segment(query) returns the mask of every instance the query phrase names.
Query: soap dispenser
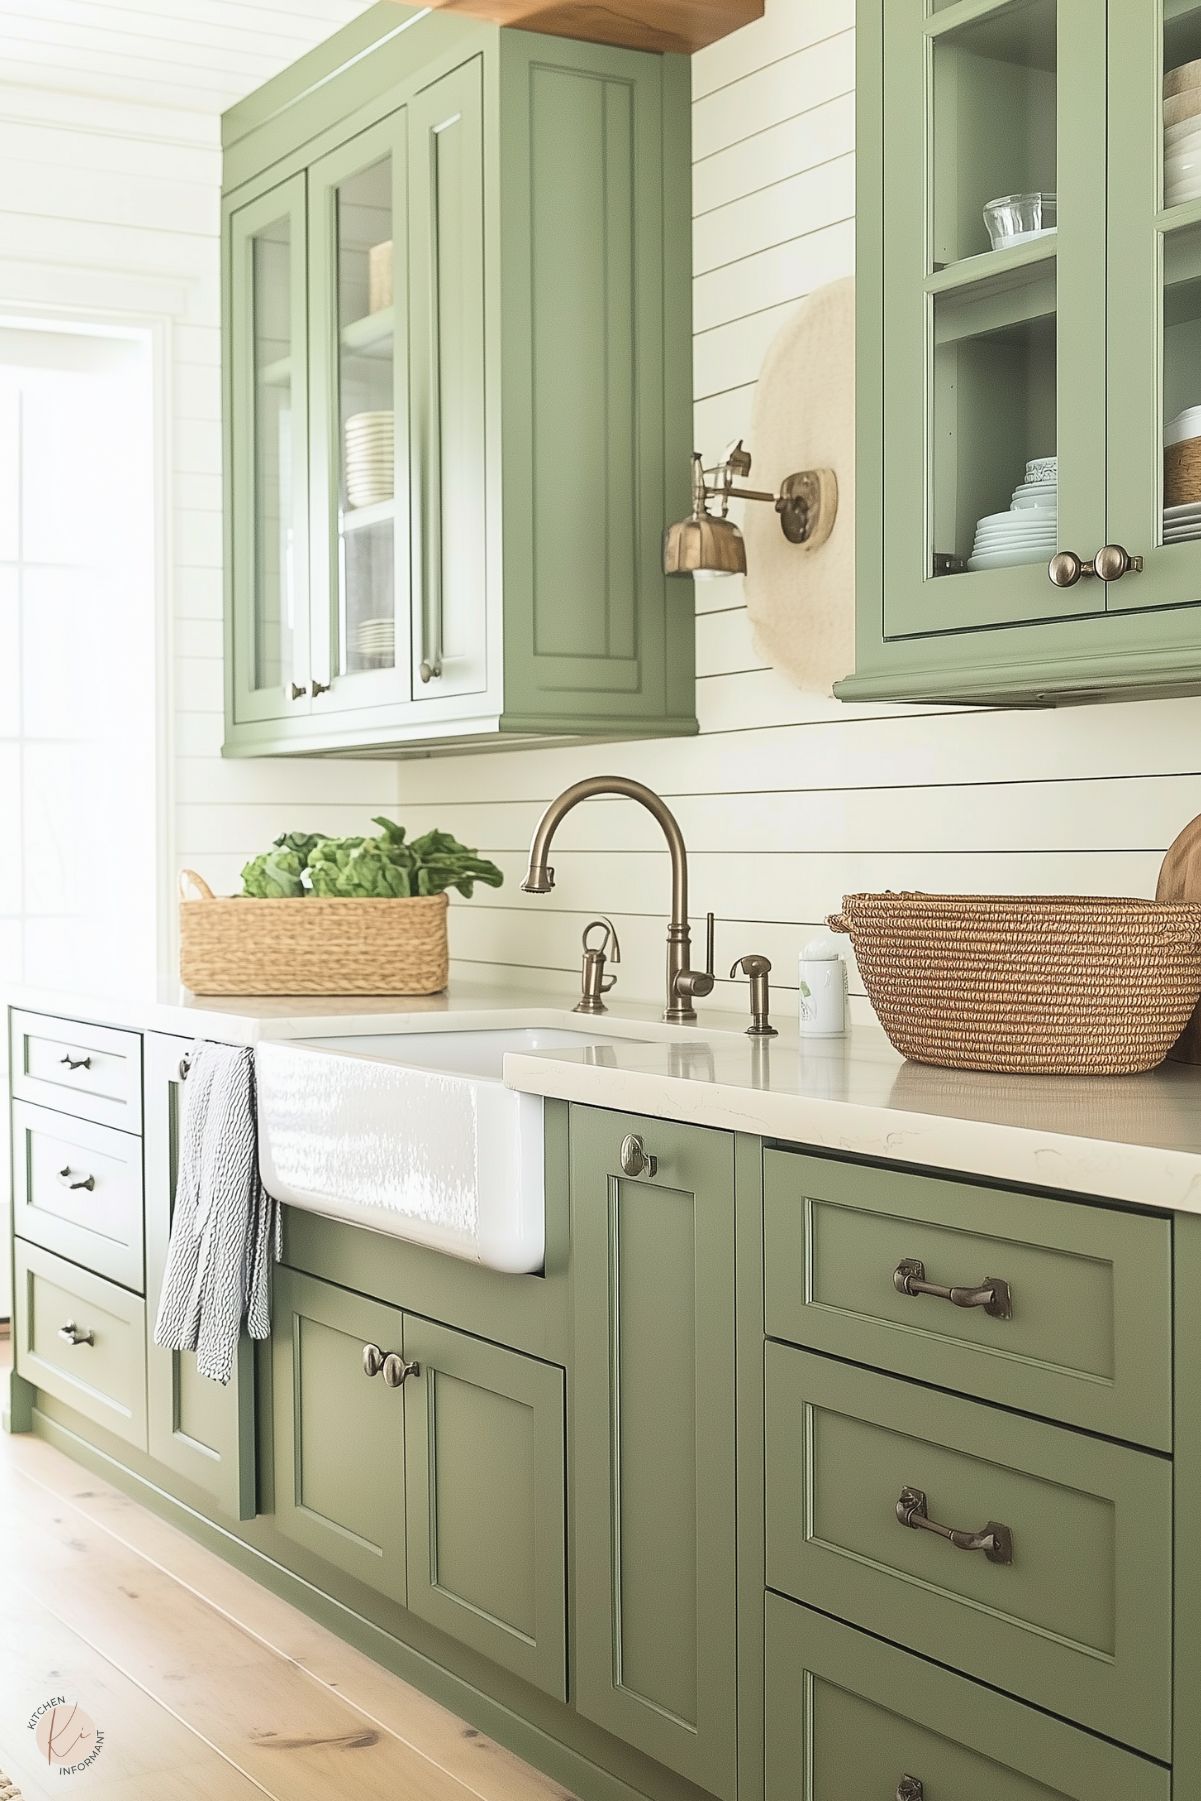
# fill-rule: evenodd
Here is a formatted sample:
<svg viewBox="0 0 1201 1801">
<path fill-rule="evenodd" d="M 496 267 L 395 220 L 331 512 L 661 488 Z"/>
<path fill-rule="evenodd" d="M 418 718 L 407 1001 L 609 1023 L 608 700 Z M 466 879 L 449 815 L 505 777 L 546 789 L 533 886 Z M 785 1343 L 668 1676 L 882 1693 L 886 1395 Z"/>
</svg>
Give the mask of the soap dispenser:
<svg viewBox="0 0 1201 1801">
<path fill-rule="evenodd" d="M 799 1032 L 802 1037 L 835 1037 L 844 1035 L 847 1028 L 847 1004 L 848 986 L 846 966 L 835 941 L 830 936 L 822 935 L 806 943 L 799 955 Z"/>
</svg>

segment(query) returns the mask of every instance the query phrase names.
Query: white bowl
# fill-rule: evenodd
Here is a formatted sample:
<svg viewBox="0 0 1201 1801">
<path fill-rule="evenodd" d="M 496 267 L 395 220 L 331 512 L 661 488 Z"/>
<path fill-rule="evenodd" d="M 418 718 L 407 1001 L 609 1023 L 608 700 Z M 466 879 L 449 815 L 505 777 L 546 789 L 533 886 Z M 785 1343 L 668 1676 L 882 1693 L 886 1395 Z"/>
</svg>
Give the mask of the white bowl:
<svg viewBox="0 0 1201 1801">
<path fill-rule="evenodd" d="M 1201 60 L 1194 59 L 1166 71 L 1163 80 L 1163 93 L 1166 98 L 1177 95 L 1184 91 L 1201 87 Z"/>
<path fill-rule="evenodd" d="M 1163 104 L 1163 113 L 1165 129 L 1175 127 L 1201 117 L 1201 85 L 1182 89 L 1173 95 L 1165 97 Z"/>
<path fill-rule="evenodd" d="M 1031 459 L 1025 465 L 1024 478 L 1025 484 L 1032 484 L 1047 480 L 1054 481 L 1057 475 L 1058 459 L 1056 455 Z"/>
</svg>

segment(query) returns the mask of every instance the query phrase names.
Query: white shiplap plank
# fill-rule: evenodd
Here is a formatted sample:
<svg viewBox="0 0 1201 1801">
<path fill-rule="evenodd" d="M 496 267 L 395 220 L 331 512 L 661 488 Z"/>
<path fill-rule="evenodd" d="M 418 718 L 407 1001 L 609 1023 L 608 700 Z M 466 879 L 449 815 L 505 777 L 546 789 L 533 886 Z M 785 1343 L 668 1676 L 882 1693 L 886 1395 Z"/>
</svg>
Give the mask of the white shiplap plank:
<svg viewBox="0 0 1201 1801">
<path fill-rule="evenodd" d="M 741 79 L 700 100 L 693 108 L 693 155 L 698 161 L 799 114 L 808 105 L 817 105 L 836 96 L 852 92 L 854 85 L 854 33 L 848 29 L 809 44 L 792 54 L 775 59 Z M 794 7 L 799 21 L 813 18 L 816 0 L 776 0 L 776 6 Z"/>
<path fill-rule="evenodd" d="M 782 225 L 796 224 L 807 238 L 825 228 L 852 220 L 854 213 L 854 156 L 846 152 L 784 177 L 698 217 L 694 223 L 694 268 L 698 276 L 742 263 L 778 245 Z"/>
<path fill-rule="evenodd" d="M 698 220 L 714 210 L 773 186 L 787 177 L 855 150 L 855 97 L 848 92 L 736 143 L 697 164 L 694 171 L 694 215 Z"/>
<path fill-rule="evenodd" d="M 801 48 L 853 28 L 855 20 L 855 0 L 822 0 L 822 4 L 792 5 L 768 3 L 762 18 L 741 31 L 708 47 L 693 58 L 693 98 L 697 102 L 758 72 L 774 62 L 796 54 Z"/>
</svg>

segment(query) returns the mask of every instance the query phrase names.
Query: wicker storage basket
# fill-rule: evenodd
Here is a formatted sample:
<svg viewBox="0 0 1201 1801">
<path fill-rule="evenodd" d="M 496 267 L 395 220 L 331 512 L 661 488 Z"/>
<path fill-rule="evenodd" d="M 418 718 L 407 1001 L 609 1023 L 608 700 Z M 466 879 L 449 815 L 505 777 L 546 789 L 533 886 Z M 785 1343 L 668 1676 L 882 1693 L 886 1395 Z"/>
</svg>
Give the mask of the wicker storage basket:
<svg viewBox="0 0 1201 1801">
<path fill-rule="evenodd" d="M 1123 1074 L 1150 1069 L 1163 1060 L 1190 1017 L 1201 991 L 1201 905 L 1107 898 L 890 894 L 849 894 L 829 926 L 850 935 L 868 996 L 894 1047 L 915 1061 L 953 1068 L 1011 1073 Z"/>
<path fill-rule="evenodd" d="M 206 883 L 191 870 L 181 876 L 180 933 L 180 972 L 183 985 L 197 995 L 424 995 L 442 991 L 448 982 L 447 896 L 394 899 L 305 898 L 273 900 L 215 897 Z M 189 884 L 200 898 L 188 898 Z"/>
<path fill-rule="evenodd" d="M 1190 438 L 1169 446 L 1164 450 L 1164 505 L 1173 506 L 1201 501 L 1201 438 Z"/>
</svg>

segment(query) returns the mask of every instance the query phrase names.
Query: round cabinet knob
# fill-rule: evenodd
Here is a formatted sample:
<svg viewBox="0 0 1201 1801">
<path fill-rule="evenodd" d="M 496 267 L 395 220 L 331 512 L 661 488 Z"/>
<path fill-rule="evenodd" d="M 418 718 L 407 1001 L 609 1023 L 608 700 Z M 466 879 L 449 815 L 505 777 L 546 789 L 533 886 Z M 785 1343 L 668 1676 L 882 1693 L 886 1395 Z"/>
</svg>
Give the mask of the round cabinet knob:
<svg viewBox="0 0 1201 1801">
<path fill-rule="evenodd" d="M 332 682 L 323 683 L 314 679 L 312 686 L 312 694 L 314 698 L 319 697 L 324 694 L 330 692 L 332 686 Z"/>
<path fill-rule="evenodd" d="M 1122 545 L 1107 544 L 1098 551 L 1094 559 L 1093 567 L 1097 576 L 1105 583 L 1116 581 L 1129 572 L 1137 573 L 1143 568 L 1142 557 L 1132 557 Z"/>
<path fill-rule="evenodd" d="M 390 1353 L 384 1358 L 382 1367 L 384 1380 L 387 1386 L 394 1389 L 402 1387 L 406 1380 L 419 1374 L 419 1365 L 415 1362 L 407 1361 L 396 1353 Z"/>
<path fill-rule="evenodd" d="M 290 687 L 291 697 L 294 702 L 304 697 L 308 694 L 308 688 L 307 684 L 299 684 L 295 682 L 291 682 Z"/>
<path fill-rule="evenodd" d="M 362 1366 L 364 1374 L 369 1378 L 375 1378 L 384 1367 L 385 1357 L 380 1347 L 372 1342 L 363 1346 L 362 1357 Z"/>
<path fill-rule="evenodd" d="M 643 1139 L 638 1134 L 629 1134 L 623 1140 L 620 1152 L 620 1162 L 622 1170 L 627 1176 L 635 1177 L 645 1175 L 652 1178 L 657 1174 L 658 1162 L 655 1156 L 647 1152 Z"/>
<path fill-rule="evenodd" d="M 1048 563 L 1048 574 L 1052 583 L 1059 588 L 1068 588 L 1076 584 L 1082 577 L 1094 575 L 1094 569 L 1072 551 L 1058 552 Z"/>
</svg>

